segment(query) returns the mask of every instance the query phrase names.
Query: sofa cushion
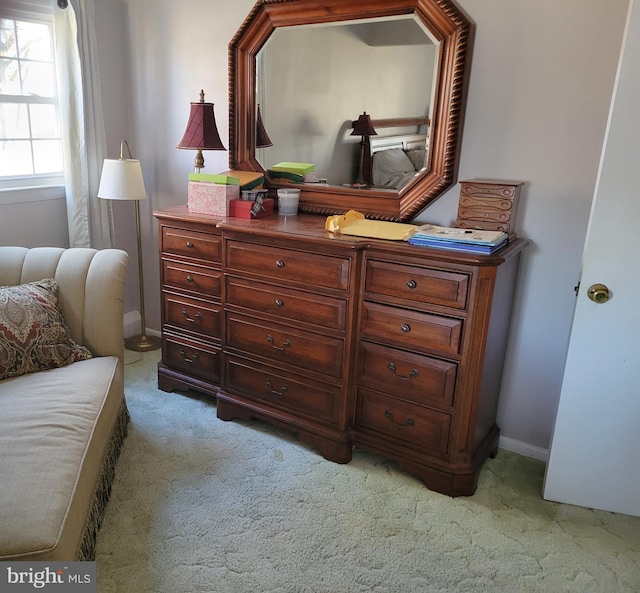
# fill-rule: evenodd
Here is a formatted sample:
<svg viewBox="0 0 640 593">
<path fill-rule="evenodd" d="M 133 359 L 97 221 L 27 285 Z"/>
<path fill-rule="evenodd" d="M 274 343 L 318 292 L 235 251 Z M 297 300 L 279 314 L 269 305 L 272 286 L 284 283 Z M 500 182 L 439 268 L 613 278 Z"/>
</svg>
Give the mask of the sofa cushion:
<svg viewBox="0 0 640 593">
<path fill-rule="evenodd" d="M 61 367 L 77 361 L 91 358 L 91 352 L 71 339 L 71 335 L 58 302 L 58 283 L 51 278 L 15 286 L 0 287 L 0 380 L 38 371 Z"/>
<path fill-rule="evenodd" d="M 27 560 L 71 560 L 78 557 L 78 546 L 86 527 L 97 482 L 101 472 L 116 418 L 123 401 L 123 370 L 116 356 L 94 358 L 64 367 L 16 377 L 0 382 L 0 474 L 2 481 L 0 492 L 0 559 Z"/>
</svg>

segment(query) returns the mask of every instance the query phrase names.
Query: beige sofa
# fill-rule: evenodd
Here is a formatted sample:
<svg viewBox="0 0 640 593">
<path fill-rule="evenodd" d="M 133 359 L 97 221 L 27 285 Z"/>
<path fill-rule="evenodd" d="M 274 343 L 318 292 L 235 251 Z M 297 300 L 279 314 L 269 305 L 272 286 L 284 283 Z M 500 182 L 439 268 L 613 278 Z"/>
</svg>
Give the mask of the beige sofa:
<svg viewBox="0 0 640 593">
<path fill-rule="evenodd" d="M 116 462 L 124 439 L 129 418 L 124 397 L 123 296 L 128 256 L 121 250 L 0 247 L 0 287 L 14 286 L 53 277 L 58 285 L 58 301 L 73 341 L 89 349 L 93 357 L 55 368 L 4 378 L 0 384 L 0 560 L 89 560 L 93 558 L 96 537 L 109 496 Z"/>
</svg>

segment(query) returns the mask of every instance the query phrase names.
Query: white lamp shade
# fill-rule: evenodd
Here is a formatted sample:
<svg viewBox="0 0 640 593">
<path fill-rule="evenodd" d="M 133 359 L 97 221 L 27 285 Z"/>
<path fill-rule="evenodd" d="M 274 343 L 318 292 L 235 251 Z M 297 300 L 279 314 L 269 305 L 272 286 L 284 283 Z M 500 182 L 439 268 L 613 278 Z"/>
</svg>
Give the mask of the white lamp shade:
<svg viewBox="0 0 640 593">
<path fill-rule="evenodd" d="M 99 198 L 115 200 L 141 200 L 146 198 L 146 194 L 140 161 L 136 159 L 105 159 L 104 161 L 98 193 Z"/>
</svg>

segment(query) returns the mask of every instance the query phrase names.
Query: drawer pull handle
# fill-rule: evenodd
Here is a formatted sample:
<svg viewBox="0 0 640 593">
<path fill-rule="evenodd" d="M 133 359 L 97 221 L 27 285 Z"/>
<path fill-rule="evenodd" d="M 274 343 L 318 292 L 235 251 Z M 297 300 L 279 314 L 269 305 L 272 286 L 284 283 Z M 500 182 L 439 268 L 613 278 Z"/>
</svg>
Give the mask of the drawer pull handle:
<svg viewBox="0 0 640 593">
<path fill-rule="evenodd" d="M 189 322 L 193 323 L 197 321 L 201 318 L 201 313 L 197 311 L 193 318 L 189 316 L 187 311 L 184 307 L 182 310 L 182 314 L 185 318 Z"/>
<path fill-rule="evenodd" d="M 188 275 L 186 279 L 188 281 L 186 282 L 192 283 L 194 282 L 194 278 L 190 275 Z"/>
<path fill-rule="evenodd" d="M 412 330 L 411 329 L 410 325 L 406 324 L 403 324 L 400 328 L 403 333 L 408 333 Z"/>
<path fill-rule="evenodd" d="M 267 387 L 270 389 L 271 393 L 275 394 L 276 395 L 281 395 L 281 396 L 288 392 L 289 388 L 287 384 L 283 385 L 280 390 L 275 389 L 270 379 L 267 379 L 266 382 Z"/>
<path fill-rule="evenodd" d="M 182 348 L 181 347 L 180 352 L 180 353 L 183 357 L 184 361 L 190 364 L 198 360 L 199 356 L 196 352 L 192 357 L 188 357 L 184 349 Z"/>
<path fill-rule="evenodd" d="M 387 410 L 384 413 L 385 417 L 391 422 L 396 425 L 402 427 L 406 427 L 413 426 L 415 423 L 414 419 L 410 418 L 407 419 L 404 423 L 400 423 L 393 420 L 393 414 L 391 411 Z"/>
<path fill-rule="evenodd" d="M 291 343 L 289 339 L 287 339 L 283 342 L 283 346 L 281 347 L 274 345 L 274 340 L 272 336 L 268 334 L 267 339 L 267 341 L 271 344 L 272 348 L 280 351 L 284 351 L 286 348 L 291 346 Z"/>
<path fill-rule="evenodd" d="M 186 243 L 186 247 L 190 249 L 192 249 L 194 246 L 192 242 L 191 241 L 187 241 Z"/>
<path fill-rule="evenodd" d="M 278 259 L 277 261 L 276 259 L 276 267 L 279 268 L 284 268 L 285 266 L 285 262 L 282 262 L 284 261 Z"/>
<path fill-rule="evenodd" d="M 279 308 L 282 307 L 283 307 L 284 304 L 282 300 L 278 299 L 276 299 L 275 302 L 275 306 Z"/>
<path fill-rule="evenodd" d="M 416 281 L 412 280 L 408 280 L 406 284 L 407 288 L 412 290 L 416 288 L 417 286 L 417 285 Z"/>
<path fill-rule="evenodd" d="M 410 380 L 415 377 L 419 374 L 417 369 L 412 369 L 407 376 L 400 375 L 396 373 L 396 365 L 392 362 L 388 362 L 388 369 L 392 372 L 394 376 L 404 381 Z"/>
</svg>

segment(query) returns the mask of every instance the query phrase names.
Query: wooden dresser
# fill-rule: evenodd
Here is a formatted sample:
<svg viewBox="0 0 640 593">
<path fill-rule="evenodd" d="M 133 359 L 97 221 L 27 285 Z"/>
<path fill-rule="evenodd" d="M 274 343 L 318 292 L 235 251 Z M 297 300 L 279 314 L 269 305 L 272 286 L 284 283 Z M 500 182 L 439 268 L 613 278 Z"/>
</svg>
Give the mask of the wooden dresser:
<svg viewBox="0 0 640 593">
<path fill-rule="evenodd" d="M 515 239 L 493 257 L 417 247 L 402 243 L 332 235 L 324 231 L 324 216 L 304 215 L 253 220 L 229 218 L 221 221 L 179 207 L 154 213 L 159 222 L 161 270 L 163 352 L 158 371 L 159 388 L 167 391 L 193 389 L 216 396 L 218 417 L 225 420 L 254 417 L 291 430 L 333 462 L 349 463 L 354 445 L 383 455 L 423 480 L 428 487 L 452 496 L 473 494 L 483 462 L 497 451 L 499 430 L 495 422 L 519 256 L 527 241 Z"/>
</svg>

